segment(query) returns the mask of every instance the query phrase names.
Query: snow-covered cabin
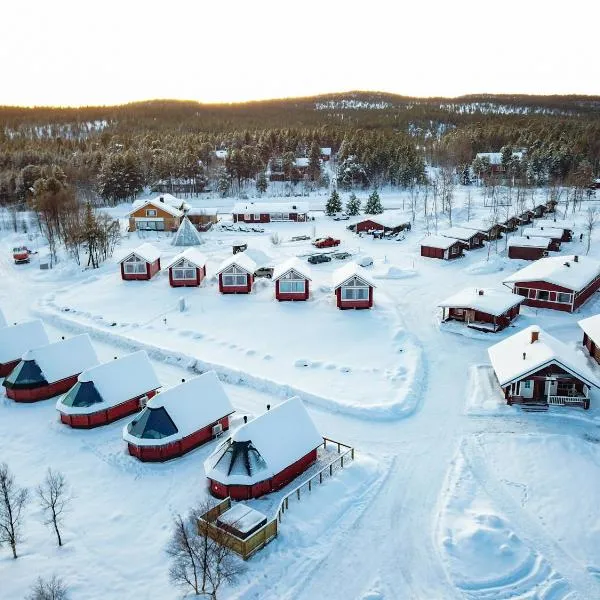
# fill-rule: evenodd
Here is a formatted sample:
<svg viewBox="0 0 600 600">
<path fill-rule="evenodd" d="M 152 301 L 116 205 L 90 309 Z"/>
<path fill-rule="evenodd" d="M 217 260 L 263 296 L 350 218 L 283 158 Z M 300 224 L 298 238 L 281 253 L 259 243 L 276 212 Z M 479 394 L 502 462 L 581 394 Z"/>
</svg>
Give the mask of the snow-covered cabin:
<svg viewBox="0 0 600 600">
<path fill-rule="evenodd" d="M 169 278 L 170 285 L 173 287 L 192 286 L 199 286 L 206 275 L 206 257 L 200 251 L 192 246 L 174 257 L 168 266 Z"/>
<path fill-rule="evenodd" d="M 167 194 L 154 199 L 138 200 L 133 203 L 132 210 L 128 213 L 129 223 L 129 231 L 143 230 L 144 231 L 177 231 L 184 214 L 182 206 L 184 202 L 173 197 L 180 207 L 175 206 Z"/>
<path fill-rule="evenodd" d="M 186 216 L 198 231 L 208 231 L 212 226 L 218 222 L 218 209 L 201 206 L 202 207 L 192 207 L 186 212 Z"/>
<path fill-rule="evenodd" d="M 500 224 L 496 223 L 491 224 L 484 219 L 476 219 L 464 222 L 459 225 L 460 228 L 478 231 L 483 234 L 485 240 L 494 240 L 502 238 L 502 227 Z"/>
<path fill-rule="evenodd" d="M 332 284 L 336 297 L 336 304 L 339 309 L 365 309 L 373 307 L 373 291 L 376 286 L 363 268 L 355 263 L 349 263 L 334 271 L 332 277 Z"/>
<path fill-rule="evenodd" d="M 517 230 L 520 224 L 520 219 L 517 215 L 513 215 L 504 221 L 500 223 L 500 227 L 507 232 L 513 232 Z"/>
<path fill-rule="evenodd" d="M 448 260 L 460 257 L 464 255 L 463 251 L 468 247 L 467 244 L 457 239 L 436 235 L 431 235 L 424 238 L 420 243 L 421 249 L 421 256 L 426 257 Z"/>
<path fill-rule="evenodd" d="M 246 294 L 251 292 L 254 276 L 257 266 L 253 260 L 243 252 L 239 252 L 223 261 L 217 271 L 219 282 L 219 291 L 224 294 L 231 293 L 239 293 Z"/>
<path fill-rule="evenodd" d="M 226 160 L 228 156 L 229 152 L 227 149 L 219 149 L 214 151 L 215 158 L 219 160 Z"/>
<path fill-rule="evenodd" d="M 508 240 L 508 256 L 510 259 L 537 260 L 547 256 L 553 239 L 546 237 L 518 236 L 511 236 Z"/>
<path fill-rule="evenodd" d="M 590 387 L 600 388 L 600 383 L 588 366 L 584 357 L 577 351 L 547 333 L 537 326 L 530 326 L 488 348 L 488 354 L 498 382 L 503 391 L 508 404 L 559 405 L 590 407 Z"/>
<path fill-rule="evenodd" d="M 485 234 L 477 230 L 469 229 L 462 227 L 451 227 L 448 229 L 441 232 L 441 236 L 453 239 L 457 239 L 467 245 L 467 249 L 473 249 L 483 247 L 485 238 Z"/>
<path fill-rule="evenodd" d="M 98 358 L 87 334 L 82 334 L 29 350 L 23 355 L 22 359 L 3 382 L 8 397 L 18 402 L 34 402 L 50 398 L 66 392 L 75 384 L 80 373 L 87 369 L 99 364 Z"/>
<path fill-rule="evenodd" d="M 127 443 L 129 454 L 143 461 L 163 461 L 180 456 L 220 435 L 229 428 L 229 418 L 234 409 L 214 370 L 208 372 L 158 393 L 146 403 L 145 407 L 123 430 L 123 439 Z"/>
<path fill-rule="evenodd" d="M 587 350 L 592 358 L 598 363 L 600 364 L 600 315 L 595 315 L 582 320 L 581 319 L 578 323 L 583 331 L 583 345 Z"/>
<path fill-rule="evenodd" d="M 560 249 L 563 233 L 561 229 L 545 227 L 529 227 L 523 229 L 523 237 L 546 238 L 550 240 L 550 243 L 548 249 L 552 251 L 559 251 Z"/>
<path fill-rule="evenodd" d="M 281 488 L 298 476 L 317 460 L 317 449 L 324 442 L 299 397 L 294 397 L 282 403 L 238 428 L 205 462 L 205 469 L 211 494 L 219 498 L 230 497 L 235 500 L 244 500 L 258 497 Z"/>
<path fill-rule="evenodd" d="M 275 283 L 275 298 L 280 301 L 306 300 L 309 298 L 311 277 L 310 276 L 310 271 L 298 258 L 293 258 L 275 267 L 272 278 Z"/>
<path fill-rule="evenodd" d="M 487 160 L 490 166 L 490 173 L 502 173 L 506 170 L 502 163 L 502 152 L 481 152 L 476 154 L 476 159 L 482 159 Z M 521 161 L 524 155 L 524 151 L 512 151 L 512 158 L 515 160 Z"/>
<path fill-rule="evenodd" d="M 28 350 L 49 344 L 49 339 L 43 324 L 41 320 L 33 320 L 10 326 L 0 328 L 0 377 L 6 377 L 19 363 L 22 357 Z"/>
<path fill-rule="evenodd" d="M 406 230 L 410 230 L 411 226 L 410 222 L 402 221 L 398 216 L 381 214 L 379 215 L 375 215 L 365 218 L 348 227 L 357 233 L 366 232 L 382 232 L 385 234 L 396 234 Z"/>
<path fill-rule="evenodd" d="M 574 229 L 574 224 L 571 222 L 563 220 L 545 219 L 537 219 L 535 222 L 535 226 L 538 228 L 542 228 L 547 229 L 547 228 L 560 230 L 562 232 L 561 241 L 564 242 L 571 242 Z"/>
<path fill-rule="evenodd" d="M 235 204 L 232 211 L 234 223 L 238 222 L 251 223 L 268 223 L 273 221 L 296 222 L 303 222 L 308 220 L 309 204 L 306 202 L 280 202 L 276 203 L 264 202 L 241 202 Z"/>
<path fill-rule="evenodd" d="M 152 398 L 161 385 L 145 351 L 141 350 L 85 370 L 78 377 L 74 386 L 58 400 L 56 406 L 62 422 L 76 428 L 90 428 L 110 423 L 139 411 L 148 399 Z"/>
<path fill-rule="evenodd" d="M 7 327 L 8 325 L 7 321 L 1 309 L 0 310 L 0 328 Z"/>
<path fill-rule="evenodd" d="M 600 288 L 600 262 L 589 257 L 573 255 L 546 257 L 536 261 L 503 280 L 504 285 L 512 288 L 514 293 L 526 298 L 525 305 L 543 308 L 572 312 L 579 308 L 595 292 Z"/>
<path fill-rule="evenodd" d="M 518 316 L 521 303 L 525 299 L 506 291 L 487 288 L 466 288 L 443 301 L 439 305 L 442 309 L 442 321 L 454 320 L 464 322 L 469 327 L 480 330 L 496 332 L 505 328 Z"/>
<path fill-rule="evenodd" d="M 267 524 L 267 517 L 262 513 L 248 506 L 242 502 L 238 502 L 232 506 L 218 517 L 216 521 L 218 527 L 230 533 L 239 538 L 243 539 L 247 538 L 262 527 Z"/>
<path fill-rule="evenodd" d="M 184 216 L 178 229 L 173 238 L 172 243 L 173 246 L 196 246 L 204 243 L 199 232 L 187 216 Z"/>
<path fill-rule="evenodd" d="M 145 242 L 128 253 L 119 260 L 122 280 L 148 280 L 161 270 L 160 261 L 160 251 L 154 246 Z"/>
</svg>

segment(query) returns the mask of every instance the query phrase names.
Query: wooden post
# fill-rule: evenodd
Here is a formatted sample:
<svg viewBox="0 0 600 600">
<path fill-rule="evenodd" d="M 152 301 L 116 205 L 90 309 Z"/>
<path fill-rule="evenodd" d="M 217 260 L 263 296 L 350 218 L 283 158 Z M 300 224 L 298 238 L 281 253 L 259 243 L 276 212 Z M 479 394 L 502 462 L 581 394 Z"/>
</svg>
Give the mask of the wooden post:
<svg viewBox="0 0 600 600">
<path fill-rule="evenodd" d="M 298 488 L 297 491 L 297 497 L 299 501 L 300 499 L 300 488 Z"/>
<path fill-rule="evenodd" d="M 286 497 L 285 502 L 285 508 L 288 509 L 288 503 L 289 499 L 290 498 Z"/>
<path fill-rule="evenodd" d="M 332 469 L 333 465 L 331 464 L 330 463 L 329 468 L 330 476 L 332 476 Z"/>
<path fill-rule="evenodd" d="M 340 444 L 338 441 L 337 446 L 337 450 L 339 454 L 340 452 Z"/>
<path fill-rule="evenodd" d="M 319 474 L 319 481 L 321 485 L 322 483 L 322 471 L 320 471 Z"/>
<path fill-rule="evenodd" d="M 354 459 L 354 448 L 351 449 L 351 455 L 353 461 Z"/>
<path fill-rule="evenodd" d="M 328 448 L 327 447 L 327 438 L 323 438 L 324 442 L 324 449 Z"/>
<path fill-rule="evenodd" d="M 312 488 L 311 486 L 312 480 L 311 478 L 308 482 L 309 493 L 310 492 Z"/>
<path fill-rule="evenodd" d="M 341 458 L 341 467 L 343 470 L 344 466 L 344 455 L 342 455 Z"/>
</svg>

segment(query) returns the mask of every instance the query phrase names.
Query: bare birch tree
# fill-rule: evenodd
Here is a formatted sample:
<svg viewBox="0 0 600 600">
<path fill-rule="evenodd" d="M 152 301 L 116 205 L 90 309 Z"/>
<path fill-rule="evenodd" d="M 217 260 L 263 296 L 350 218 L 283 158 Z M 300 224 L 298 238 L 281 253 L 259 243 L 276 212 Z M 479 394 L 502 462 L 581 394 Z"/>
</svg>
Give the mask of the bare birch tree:
<svg viewBox="0 0 600 600">
<path fill-rule="evenodd" d="M 586 214 L 586 218 L 584 226 L 586 232 L 587 242 L 586 251 L 586 255 L 589 254 L 591 243 L 592 234 L 597 222 L 598 218 L 598 212 L 596 207 L 588 207 Z"/>
<path fill-rule="evenodd" d="M 65 478 L 61 472 L 53 470 L 49 467 L 44 480 L 37 489 L 38 500 L 44 516 L 44 524 L 54 529 L 59 547 L 63 544 L 60 530 L 64 513 L 68 510 L 69 503 L 72 499 L 72 494 Z"/>
<path fill-rule="evenodd" d="M 49 579 L 45 580 L 39 576 L 35 583 L 32 587 L 31 591 L 26 600 L 68 600 L 69 596 L 67 587 L 62 580 L 55 575 L 54 575 Z"/>
<path fill-rule="evenodd" d="M 28 499 L 28 490 L 25 488 L 19 488 L 16 483 L 13 475 L 5 462 L 0 465 L 0 546 L 5 543 L 10 545 L 14 559 L 18 558 L 17 551 L 17 545 L 22 540 L 21 531 L 23 520 L 23 511 Z"/>
</svg>

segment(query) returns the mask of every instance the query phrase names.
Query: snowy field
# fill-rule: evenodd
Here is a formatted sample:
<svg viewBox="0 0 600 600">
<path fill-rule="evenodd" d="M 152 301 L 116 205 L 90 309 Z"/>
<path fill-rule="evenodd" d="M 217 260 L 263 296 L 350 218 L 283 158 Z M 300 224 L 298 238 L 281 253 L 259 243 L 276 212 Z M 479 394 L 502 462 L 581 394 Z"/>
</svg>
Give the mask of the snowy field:
<svg viewBox="0 0 600 600">
<path fill-rule="evenodd" d="M 532 415 L 504 404 L 488 363 L 487 346 L 533 323 L 581 351 L 581 332 L 576 321 L 600 312 L 598 294 L 574 315 L 524 307 L 511 328 L 494 335 L 440 323 L 439 302 L 466 287 L 501 287 L 501 280 L 528 263 L 506 259 L 505 238 L 452 262 L 421 258 L 418 247 L 426 228 L 420 213 L 404 241 L 376 240 L 349 232 L 345 221 L 334 222 L 321 212 L 324 196 L 309 197 L 314 222 L 265 224 L 263 233 L 211 231 L 203 236 L 208 276 L 199 288 L 171 289 L 164 273 L 147 282 L 122 282 L 114 258 L 97 271 L 83 270 L 65 259 L 55 269 L 41 272 L 36 258 L 28 265 L 13 265 L 11 247 L 25 242 L 43 251 L 42 241 L 0 231 L 0 307 L 10 322 L 38 316 L 44 320 L 52 339 L 88 331 L 102 361 L 144 347 L 165 387 L 208 368 L 216 369 L 236 409 L 233 426 L 296 393 L 303 399 L 322 434 L 356 447 L 356 461 L 286 512 L 279 537 L 245 564 L 244 574 L 221 596 L 238 600 L 339 598 L 364 600 L 473 598 L 600 599 L 599 513 L 596 507 L 600 480 L 599 392 L 593 390 L 591 411 L 558 408 Z M 0 598 L 22 598 L 37 575 L 61 574 L 75 599 L 116 598 L 153 599 L 181 598 L 183 593 L 170 585 L 165 549 L 173 513 L 186 511 L 206 497 L 203 462 L 215 445 L 209 444 L 163 465 L 144 464 L 127 455 L 121 436 L 123 421 L 90 431 L 71 430 L 58 422 L 53 400 L 19 406 L 0 395 L 1 460 L 7 462 L 21 485 L 35 488 L 49 465 L 64 472 L 77 495 L 66 523 L 65 547 L 56 549 L 51 533 L 41 523 L 35 501 L 29 505 L 20 559 L 14 561 L 5 547 L 0 552 Z M 246 241 L 259 262 L 274 266 L 296 255 L 302 260 L 313 251 L 310 242 L 290 242 L 293 235 L 340 237 L 339 250 L 375 259 L 368 271 L 376 284 L 373 311 L 341 311 L 336 308 L 331 283 L 333 271 L 348 260 L 311 265 L 311 297 L 308 302 L 280 303 L 274 299 L 274 283 L 259 279 L 251 295 L 219 295 L 214 271 L 236 240 Z M 177 253 L 168 234 L 132 234 L 123 238 L 119 252 L 148 241 L 159 247 L 163 266 Z M 587 205 L 567 218 L 577 221 L 574 242 L 563 244 L 562 254 L 585 254 L 585 242 L 580 242 Z M 402 221 L 410 220 L 407 195 L 385 192 L 382 203 Z M 457 188 L 453 224 L 466 221 L 465 190 Z M 471 219 L 488 217 L 475 189 Z M 600 245 L 594 232 L 590 256 L 600 256 Z M 269 512 L 276 503 L 276 496 L 259 503 Z M 128 208 L 123 205 L 109 211 L 122 219 Z M 234 199 L 221 199 L 218 204 L 224 214 Z M 446 215 L 439 215 L 439 231 L 449 227 Z M 278 233 L 282 243 L 272 244 L 272 233 Z M 187 309 L 178 310 L 182 296 Z"/>
</svg>

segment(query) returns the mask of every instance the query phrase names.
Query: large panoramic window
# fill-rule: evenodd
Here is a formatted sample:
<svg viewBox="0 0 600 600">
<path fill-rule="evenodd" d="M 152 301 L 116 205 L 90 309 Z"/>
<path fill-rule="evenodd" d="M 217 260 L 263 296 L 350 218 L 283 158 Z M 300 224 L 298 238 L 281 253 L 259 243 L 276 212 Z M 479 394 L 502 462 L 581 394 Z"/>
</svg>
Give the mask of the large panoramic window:
<svg viewBox="0 0 600 600">
<path fill-rule="evenodd" d="M 196 269 L 191 268 L 176 268 L 172 270 L 173 275 L 173 279 L 178 280 L 192 280 L 196 278 Z"/>
<path fill-rule="evenodd" d="M 305 280 L 281 280 L 279 283 L 279 291 L 282 293 L 303 293 L 305 290 Z"/>
<path fill-rule="evenodd" d="M 66 406 L 79 407 L 87 407 L 102 402 L 102 399 L 92 381 L 87 382 L 78 382 L 62 397 L 62 404 Z"/>
<path fill-rule="evenodd" d="M 562 293 L 562 292 L 557 294 L 557 302 L 570 304 L 572 301 L 572 294 L 568 293 Z"/>
<path fill-rule="evenodd" d="M 127 274 L 146 274 L 146 263 L 137 257 L 133 256 L 124 262 L 124 272 Z"/>
<path fill-rule="evenodd" d="M 225 286 L 231 287 L 236 286 L 243 286 L 247 285 L 247 275 L 243 274 L 223 274 L 222 279 L 224 287 Z"/>
<path fill-rule="evenodd" d="M 128 433 L 133 436 L 144 439 L 159 439 L 171 436 L 179 432 L 178 430 L 164 407 L 154 408 L 146 407 L 137 418 L 132 421 L 127 427 Z"/>
<path fill-rule="evenodd" d="M 29 360 L 27 361 L 21 361 L 5 379 L 3 385 L 8 388 L 30 388 L 42 386 L 48 383 L 45 378 L 38 365 L 34 360 Z"/>
<path fill-rule="evenodd" d="M 368 300 L 369 296 L 369 287 L 347 287 L 342 289 L 342 300 Z"/>
</svg>

